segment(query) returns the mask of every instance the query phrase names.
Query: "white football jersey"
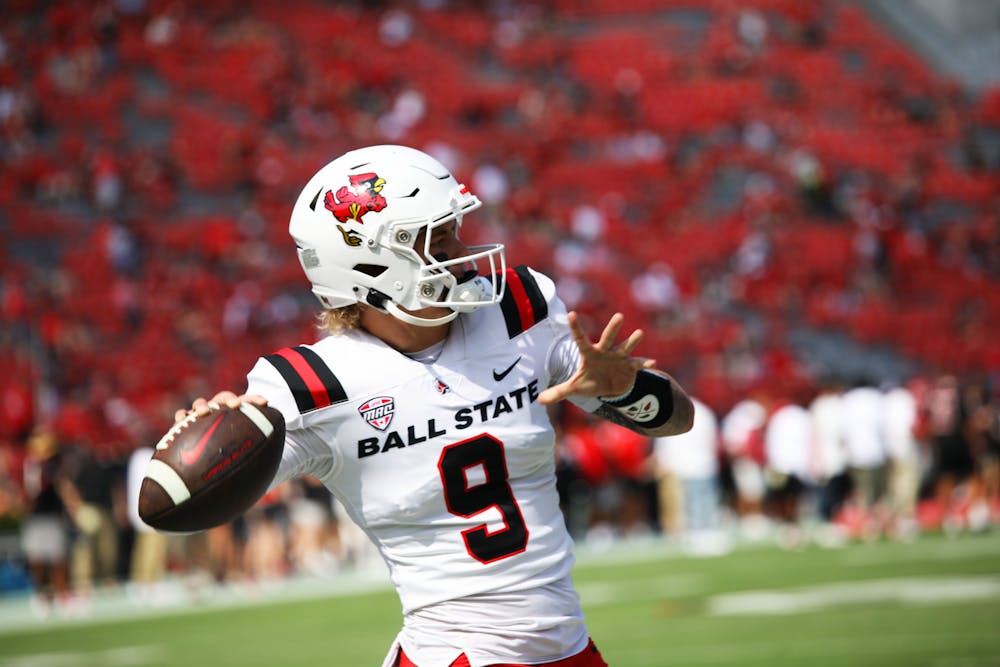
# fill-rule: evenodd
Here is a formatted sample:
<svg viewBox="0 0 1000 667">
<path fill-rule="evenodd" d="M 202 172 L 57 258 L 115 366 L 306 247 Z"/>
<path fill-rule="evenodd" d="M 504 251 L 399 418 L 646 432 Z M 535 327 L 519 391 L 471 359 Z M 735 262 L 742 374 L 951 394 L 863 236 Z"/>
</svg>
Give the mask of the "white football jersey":
<svg viewBox="0 0 1000 667">
<path fill-rule="evenodd" d="M 538 396 L 546 387 L 567 380 L 579 364 L 579 352 L 569 333 L 565 310 L 550 279 L 524 267 L 508 268 L 507 291 L 500 305 L 460 315 L 434 362 L 420 363 L 361 330 L 332 335 L 316 343 L 285 349 L 260 359 L 249 375 L 248 393 L 261 394 L 286 417 L 287 444 L 274 485 L 297 474 L 312 474 L 332 490 L 353 520 L 366 532 L 385 560 L 406 614 L 442 602 L 553 586 L 565 589 L 572 564 L 571 541 L 560 510 L 555 483 L 554 431 Z M 599 402 L 585 400 L 576 404 L 592 411 Z M 578 601 L 574 600 L 566 615 L 579 616 Z"/>
</svg>

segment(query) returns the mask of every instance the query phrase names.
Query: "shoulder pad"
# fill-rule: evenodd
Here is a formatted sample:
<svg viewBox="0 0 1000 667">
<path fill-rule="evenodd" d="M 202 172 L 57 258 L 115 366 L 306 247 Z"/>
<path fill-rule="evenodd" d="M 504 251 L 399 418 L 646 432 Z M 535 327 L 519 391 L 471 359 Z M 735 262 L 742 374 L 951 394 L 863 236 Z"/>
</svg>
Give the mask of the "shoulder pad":
<svg viewBox="0 0 1000 667">
<path fill-rule="evenodd" d="M 506 269 L 506 290 L 500 303 L 509 337 L 512 338 L 526 331 L 543 320 L 548 316 L 548 304 L 544 294 L 535 276 L 527 266 L 521 265 Z"/>
<path fill-rule="evenodd" d="M 264 357 L 280 374 L 287 384 L 300 414 L 302 414 L 347 401 L 347 395 L 338 379 L 316 352 L 304 345 L 286 348 Z"/>
</svg>

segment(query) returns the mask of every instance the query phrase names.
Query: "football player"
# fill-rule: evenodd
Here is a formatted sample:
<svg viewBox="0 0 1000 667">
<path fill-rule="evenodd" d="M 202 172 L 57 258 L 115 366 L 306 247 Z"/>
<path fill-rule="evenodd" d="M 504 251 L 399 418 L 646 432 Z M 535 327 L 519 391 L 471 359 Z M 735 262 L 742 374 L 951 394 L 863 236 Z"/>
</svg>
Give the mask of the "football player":
<svg viewBox="0 0 1000 667">
<path fill-rule="evenodd" d="M 465 216 L 481 206 L 480 200 L 439 162 L 423 152 L 400 146 L 373 146 L 349 152 L 320 169 L 302 191 L 291 212 L 290 229 L 301 265 L 324 309 L 321 318 L 328 334 L 316 343 L 287 348 L 262 357 L 249 374 L 245 393 L 226 391 L 194 402 L 193 411 L 207 412 L 212 401 L 238 407 L 241 400 L 270 405 L 283 412 L 288 430 L 281 466 L 272 486 L 298 474 L 314 475 L 328 487 L 377 548 L 387 565 L 403 607 L 403 626 L 384 663 L 386 667 L 520 665 L 605 666 L 589 635 L 571 577 L 572 545 L 557 501 L 553 431 L 545 406 L 564 400 L 652 438 L 689 430 L 694 409 L 684 390 L 651 360 L 632 356 L 643 334 L 638 330 L 621 340 L 622 316 L 616 313 L 593 343 L 557 296 L 551 279 L 525 266 L 507 267 L 502 244 L 465 247 L 459 234 Z"/>
</svg>

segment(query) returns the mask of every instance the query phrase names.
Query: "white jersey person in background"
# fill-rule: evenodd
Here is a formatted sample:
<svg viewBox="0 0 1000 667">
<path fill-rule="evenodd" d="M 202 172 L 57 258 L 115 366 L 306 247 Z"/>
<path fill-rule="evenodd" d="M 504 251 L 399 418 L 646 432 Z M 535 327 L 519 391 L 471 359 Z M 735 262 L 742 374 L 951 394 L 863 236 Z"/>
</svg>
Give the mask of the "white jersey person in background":
<svg viewBox="0 0 1000 667">
<path fill-rule="evenodd" d="M 805 538 L 802 526 L 803 497 L 808 488 L 815 484 L 813 465 L 814 459 L 812 421 L 808 409 L 794 403 L 785 403 L 773 412 L 766 427 L 765 442 L 767 461 L 767 492 L 766 501 L 769 511 L 778 521 L 778 541 L 780 546 L 787 548 L 800 548 Z"/>
<path fill-rule="evenodd" d="M 720 425 L 720 433 L 723 449 L 729 460 L 736 495 L 735 504 L 743 537 L 755 541 L 762 539 L 769 531 L 763 511 L 763 504 L 766 488 L 764 473 L 765 454 L 764 447 L 764 431 L 768 418 L 768 407 L 755 397 L 748 397 L 736 403 L 722 419 Z"/>
<path fill-rule="evenodd" d="M 402 667 L 482 667 L 496 664 L 595 667 L 606 664 L 590 639 L 571 579 L 572 544 L 559 508 L 555 482 L 554 432 L 545 406 L 564 400 L 652 438 L 689 430 L 694 409 L 686 393 L 650 360 L 631 356 L 642 336 L 639 330 L 619 342 L 622 315 L 613 315 L 596 343 L 587 339 L 574 313 L 567 313 L 549 278 L 523 266 L 507 267 L 502 244 L 466 247 L 458 236 L 465 215 L 482 205 L 441 163 L 420 151 L 400 146 L 373 146 L 349 152 L 322 168 L 306 185 L 294 206 L 289 227 L 304 271 L 325 310 L 322 317 L 329 335 L 316 343 L 287 348 L 262 357 L 250 372 L 245 394 L 221 391 L 210 400 L 196 399 L 192 410 L 206 413 L 214 403 L 265 402 L 283 412 L 287 426 L 286 450 L 273 485 L 298 474 L 310 474 L 324 483 L 381 552 L 403 605 L 403 627 L 383 664 Z"/>
<path fill-rule="evenodd" d="M 661 515 L 673 509 L 663 506 L 672 501 L 676 505 L 680 519 L 678 528 L 685 548 L 696 554 L 724 553 L 728 546 L 721 530 L 722 511 L 719 472 L 720 442 L 718 419 L 713 409 L 696 398 L 692 397 L 695 412 L 692 429 L 683 434 L 658 438 L 653 440 L 654 452 L 661 486 L 669 486 L 669 479 L 677 482 L 679 493 L 669 495 L 660 490 Z"/>
<path fill-rule="evenodd" d="M 835 381 L 826 381 L 810 403 L 808 408 L 811 416 L 815 455 L 815 469 L 817 489 L 817 515 L 820 521 L 816 536 L 818 541 L 827 546 L 839 546 L 847 536 L 836 523 L 850 492 L 851 482 L 847 470 L 847 461 L 844 440 L 844 430 L 845 418 L 842 397 L 842 388 Z"/>
<path fill-rule="evenodd" d="M 880 536 L 886 528 L 886 515 L 885 500 L 887 484 L 888 451 L 886 446 L 884 422 L 886 408 L 882 392 L 865 379 L 861 379 L 843 394 L 844 434 L 845 448 L 853 489 L 853 500 L 860 514 L 862 536 L 866 539 L 874 539 Z"/>
</svg>

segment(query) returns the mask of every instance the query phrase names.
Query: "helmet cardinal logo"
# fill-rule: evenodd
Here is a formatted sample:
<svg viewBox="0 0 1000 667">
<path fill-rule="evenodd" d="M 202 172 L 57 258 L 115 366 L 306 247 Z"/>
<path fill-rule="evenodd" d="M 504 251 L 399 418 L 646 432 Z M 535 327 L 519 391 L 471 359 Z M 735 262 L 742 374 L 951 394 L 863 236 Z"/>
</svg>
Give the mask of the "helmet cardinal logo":
<svg viewBox="0 0 1000 667">
<path fill-rule="evenodd" d="M 342 222 L 352 220 L 363 224 L 361 218 L 370 211 L 379 212 L 388 206 L 386 200 L 380 193 L 386 181 L 374 173 L 364 173 L 349 176 L 349 185 L 340 187 L 335 193 L 331 190 L 326 193 L 324 201 L 325 207 L 332 212 L 336 219 Z"/>
</svg>

